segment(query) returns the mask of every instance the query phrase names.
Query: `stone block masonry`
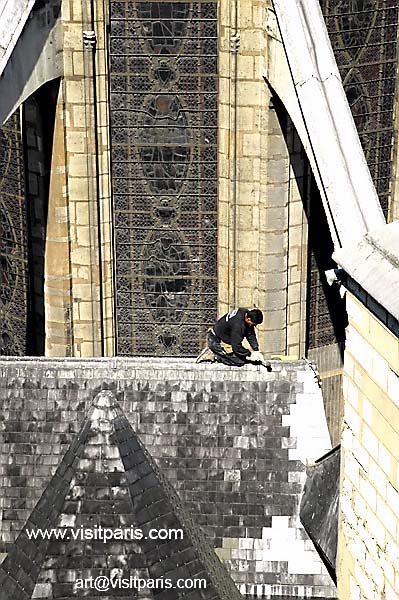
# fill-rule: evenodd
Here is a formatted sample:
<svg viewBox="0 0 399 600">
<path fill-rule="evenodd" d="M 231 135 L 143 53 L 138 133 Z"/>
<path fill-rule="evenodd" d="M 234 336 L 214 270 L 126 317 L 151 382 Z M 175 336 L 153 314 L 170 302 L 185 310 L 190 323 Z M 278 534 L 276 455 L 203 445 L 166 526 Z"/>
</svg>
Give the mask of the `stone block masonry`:
<svg viewBox="0 0 399 600">
<path fill-rule="evenodd" d="M 347 303 L 349 322 L 345 360 L 344 389 L 345 403 L 342 445 L 341 494 L 341 526 L 339 534 L 338 563 L 338 574 L 339 597 L 367 600 L 378 598 L 394 599 L 399 597 L 399 373 L 399 340 L 364 306 L 349 293 Z"/>
<path fill-rule="evenodd" d="M 0 361 L 0 468 L 3 491 L 1 495 L 1 551 L 8 552 L 62 459 L 97 393 L 107 389 L 113 392 L 131 425 L 155 461 L 160 471 L 177 492 L 186 509 L 195 519 L 229 570 L 239 590 L 244 594 L 269 598 L 336 598 L 336 591 L 324 567 L 300 523 L 298 513 L 306 462 L 322 455 L 330 446 L 319 388 L 305 362 L 289 363 L 273 363 L 274 371 L 270 374 L 260 367 L 251 366 L 236 370 L 222 366 L 196 365 L 191 360 L 109 359 L 80 361 L 76 359 L 56 360 L 5 360 Z"/>
<path fill-rule="evenodd" d="M 110 166 L 107 70 L 106 3 L 102 0 L 93 1 L 93 15 L 91 15 L 90 3 L 67 0 L 62 2 L 61 20 L 63 43 L 62 61 L 63 73 L 57 107 L 50 186 L 45 278 L 46 356 L 94 356 L 114 354 L 112 256 L 111 200 L 109 170 Z M 95 50 L 84 44 L 84 32 L 94 28 L 96 36 Z"/>
<path fill-rule="evenodd" d="M 285 331 L 286 320 L 287 278 L 288 158 L 282 134 L 273 114 L 267 110 L 271 95 L 262 77 L 266 71 L 268 38 L 265 26 L 267 11 L 271 4 L 269 0 L 259 0 L 255 2 L 220 0 L 219 101 L 219 183 L 218 200 L 219 204 L 218 281 L 219 315 L 236 306 L 257 306 L 263 310 L 265 318 L 259 329 L 259 340 L 263 351 L 268 354 L 289 353 Z M 300 355 L 294 330 L 288 343 L 295 346 L 296 355 Z"/>
</svg>

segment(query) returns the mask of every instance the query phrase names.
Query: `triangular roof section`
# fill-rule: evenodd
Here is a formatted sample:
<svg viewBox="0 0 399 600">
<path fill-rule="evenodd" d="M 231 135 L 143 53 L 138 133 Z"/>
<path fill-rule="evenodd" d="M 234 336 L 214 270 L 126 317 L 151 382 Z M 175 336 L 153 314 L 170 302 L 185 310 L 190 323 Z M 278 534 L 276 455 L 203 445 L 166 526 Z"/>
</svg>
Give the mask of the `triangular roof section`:
<svg viewBox="0 0 399 600">
<path fill-rule="evenodd" d="M 89 600 L 100 597 L 104 600 L 139 596 L 161 600 L 184 598 L 188 600 L 239 600 L 242 596 L 201 531 L 187 512 L 174 489 L 161 473 L 133 430 L 111 391 L 101 391 L 96 397 L 79 432 L 76 436 L 0 569 L 0 600 L 61 599 L 70 600 L 82 597 Z M 150 530 L 183 530 L 182 539 L 149 539 Z M 128 539 L 87 539 L 90 531 L 99 538 L 100 526 L 119 537 L 129 531 Z M 29 538 L 27 532 L 57 530 L 60 539 Z M 157 587 L 146 587 L 140 591 L 132 588 L 131 579 L 135 577 L 148 581 L 158 580 Z M 94 582 L 103 577 L 101 586 L 109 582 L 109 589 L 97 590 L 90 586 L 90 578 Z M 176 587 L 185 585 L 192 586 L 194 581 L 202 579 L 202 587 Z M 139 539 L 132 531 L 142 530 L 143 538 Z M 171 587 L 162 587 L 161 580 L 171 582 Z M 89 583 L 83 589 L 81 580 Z M 128 580 L 130 588 L 122 587 Z"/>
</svg>

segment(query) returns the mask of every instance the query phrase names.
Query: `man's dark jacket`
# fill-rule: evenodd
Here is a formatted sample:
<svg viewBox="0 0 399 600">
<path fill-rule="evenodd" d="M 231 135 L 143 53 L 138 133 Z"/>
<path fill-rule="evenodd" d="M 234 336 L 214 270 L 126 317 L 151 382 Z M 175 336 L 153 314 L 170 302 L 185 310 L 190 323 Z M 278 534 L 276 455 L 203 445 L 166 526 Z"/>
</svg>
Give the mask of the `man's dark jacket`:
<svg viewBox="0 0 399 600">
<path fill-rule="evenodd" d="M 244 320 L 245 315 L 249 310 L 246 308 L 238 308 L 222 316 L 216 323 L 213 328 L 216 335 L 219 338 L 224 342 L 232 346 L 234 353 L 242 357 L 250 356 L 251 352 L 242 345 L 243 338 L 246 338 L 250 345 L 253 351 L 258 351 L 259 349 L 254 327 L 246 324 Z"/>
</svg>

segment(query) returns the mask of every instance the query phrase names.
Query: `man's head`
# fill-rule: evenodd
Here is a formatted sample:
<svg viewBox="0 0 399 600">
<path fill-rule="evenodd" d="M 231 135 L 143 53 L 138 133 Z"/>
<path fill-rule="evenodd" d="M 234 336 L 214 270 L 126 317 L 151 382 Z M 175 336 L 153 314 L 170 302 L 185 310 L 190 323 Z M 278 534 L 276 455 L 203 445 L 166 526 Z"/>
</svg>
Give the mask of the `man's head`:
<svg viewBox="0 0 399 600">
<path fill-rule="evenodd" d="M 262 323 L 263 321 L 263 315 L 260 309 L 255 308 L 250 310 L 245 314 L 245 315 L 244 319 L 246 324 L 250 326 L 255 326 Z"/>
</svg>

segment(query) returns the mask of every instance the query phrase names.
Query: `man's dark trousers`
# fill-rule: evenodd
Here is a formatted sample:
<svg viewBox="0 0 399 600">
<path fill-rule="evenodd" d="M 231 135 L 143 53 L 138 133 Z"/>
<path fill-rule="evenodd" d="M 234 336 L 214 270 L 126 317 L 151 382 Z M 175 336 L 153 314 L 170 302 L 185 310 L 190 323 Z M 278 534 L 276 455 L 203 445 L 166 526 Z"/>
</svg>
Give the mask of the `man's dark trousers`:
<svg viewBox="0 0 399 600">
<path fill-rule="evenodd" d="M 225 352 L 221 344 L 221 340 L 214 334 L 212 330 L 209 330 L 208 335 L 208 346 L 211 351 L 215 354 L 216 361 L 222 363 L 226 365 L 240 367 L 248 363 L 245 359 L 241 357 L 234 353 L 229 354 Z"/>
</svg>

